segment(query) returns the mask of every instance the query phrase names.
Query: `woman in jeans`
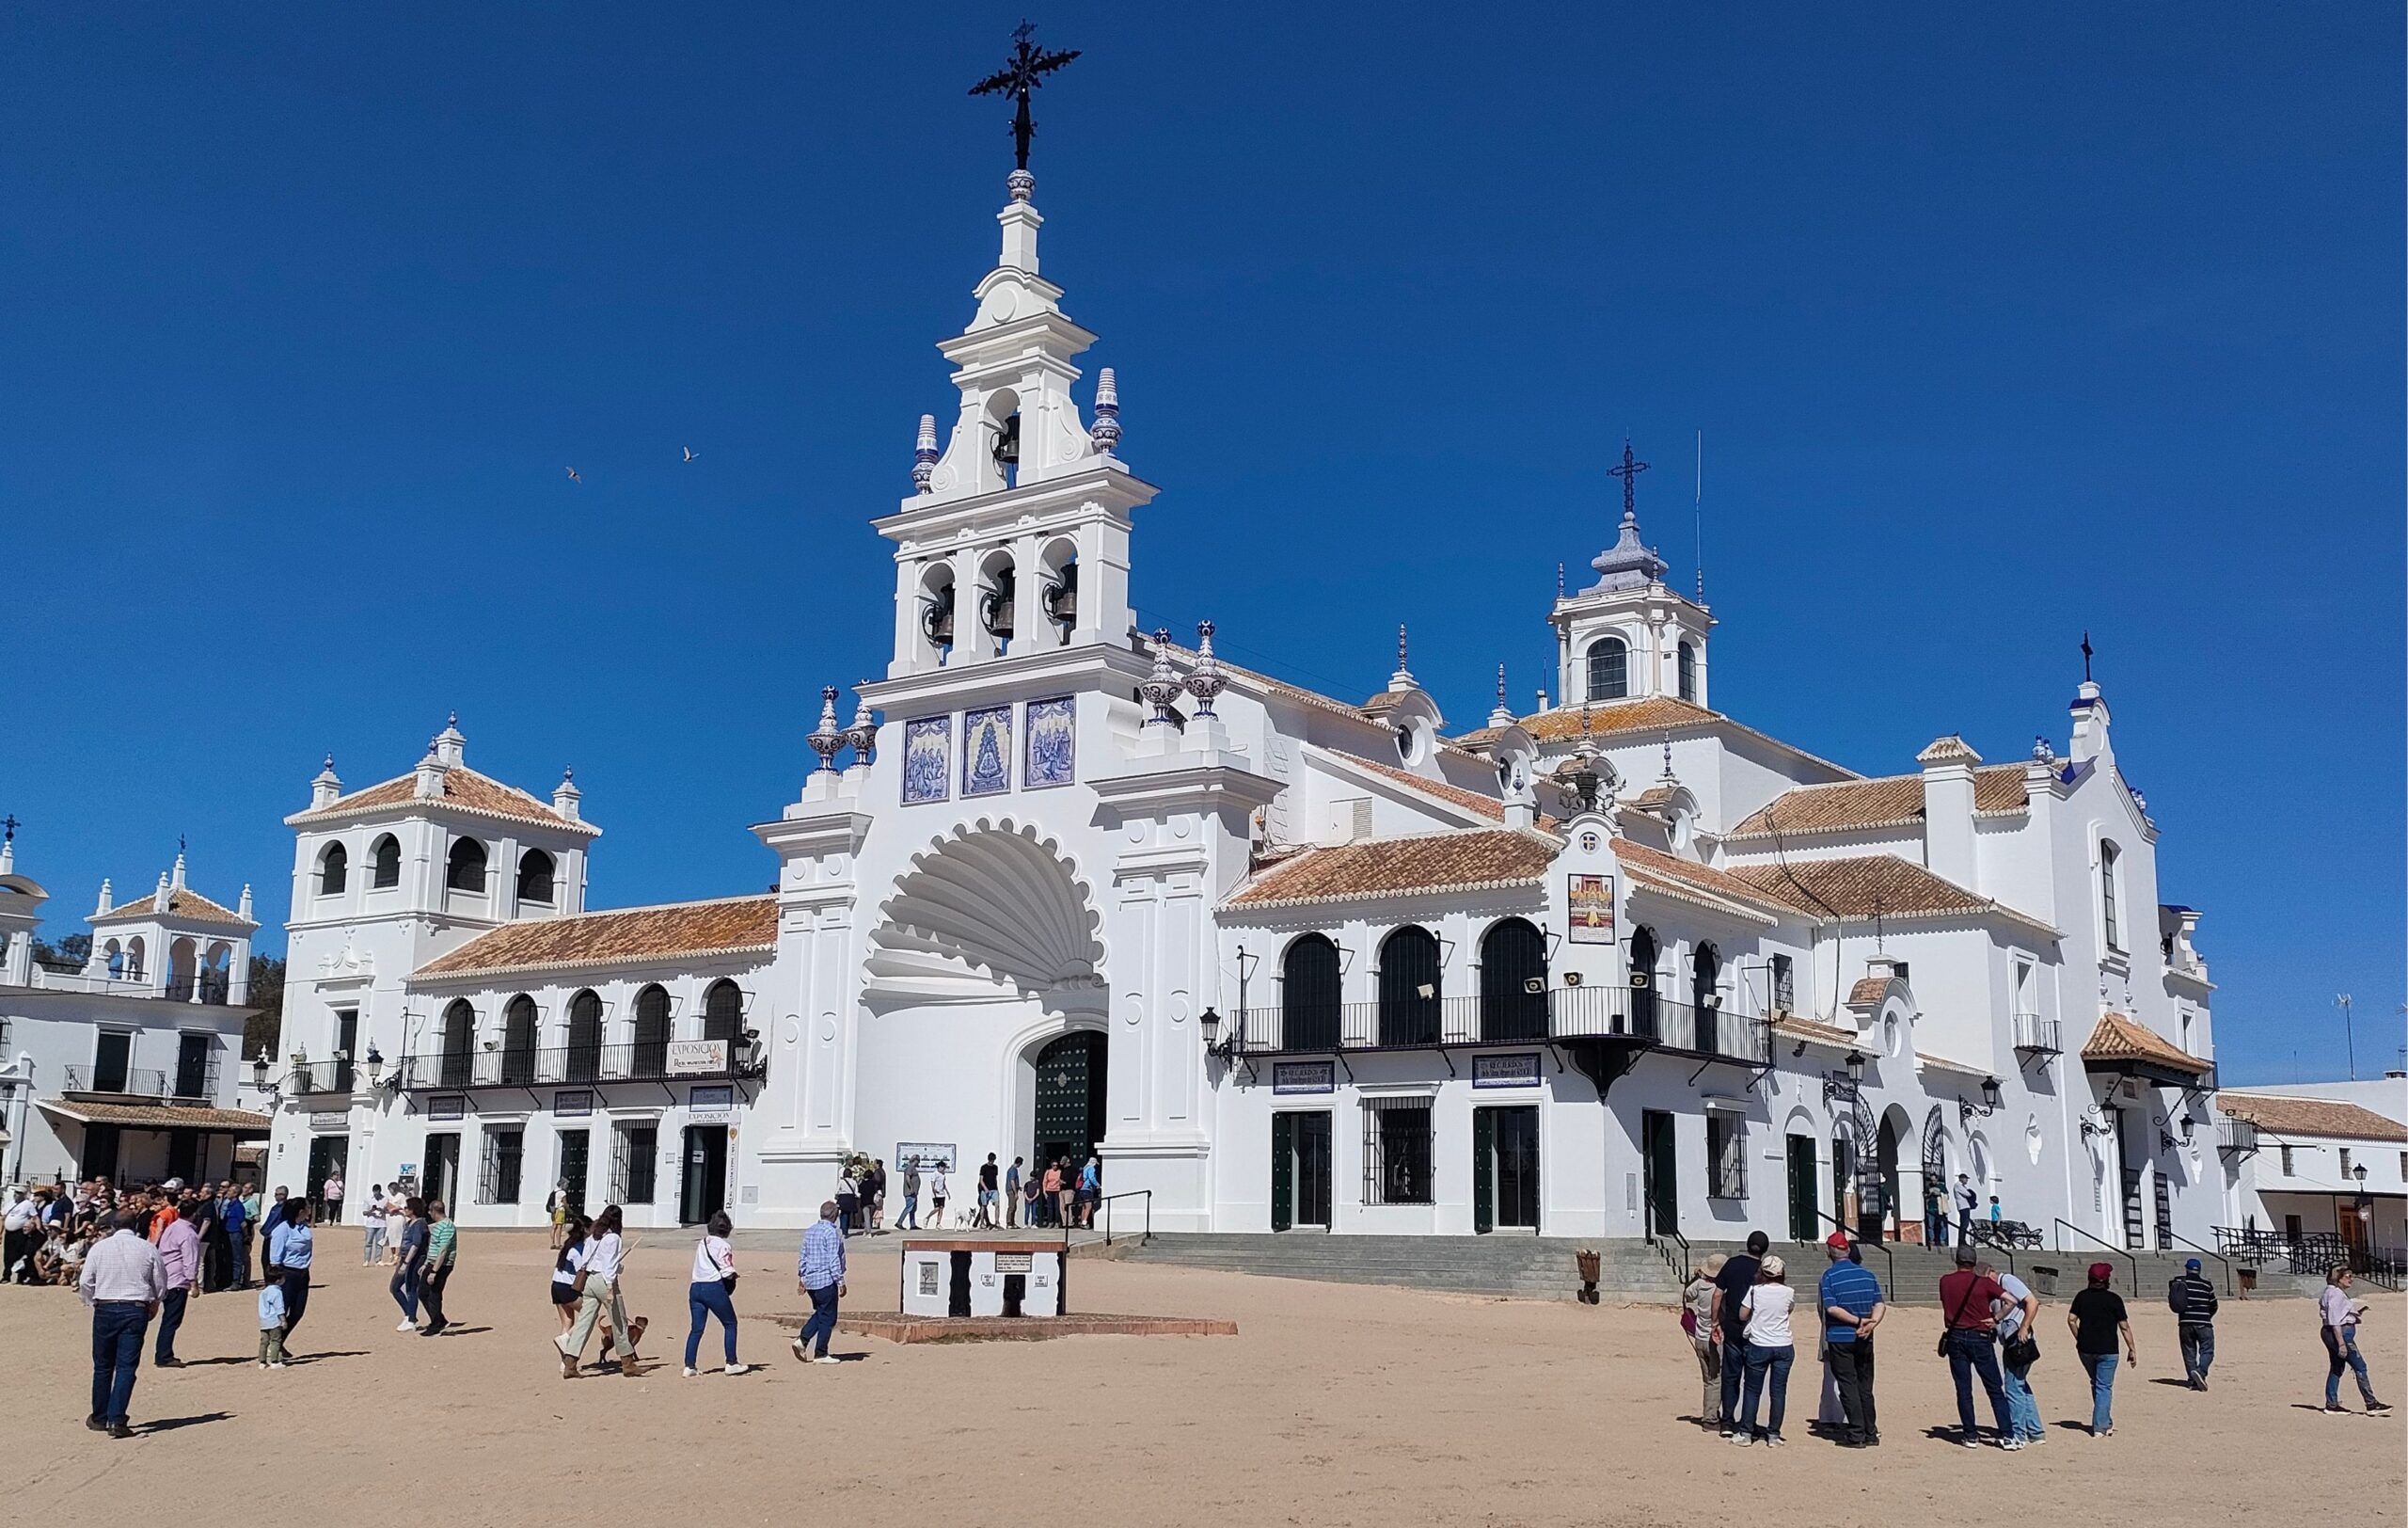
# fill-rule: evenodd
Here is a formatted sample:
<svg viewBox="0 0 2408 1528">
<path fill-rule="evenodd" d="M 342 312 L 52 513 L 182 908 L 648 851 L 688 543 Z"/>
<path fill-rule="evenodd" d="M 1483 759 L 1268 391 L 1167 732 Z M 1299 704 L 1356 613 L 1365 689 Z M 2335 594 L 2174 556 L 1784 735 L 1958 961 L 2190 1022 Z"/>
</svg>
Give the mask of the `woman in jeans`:
<svg viewBox="0 0 2408 1528">
<path fill-rule="evenodd" d="M 2112 1395 L 2117 1364 L 2117 1337 L 2122 1339 L 2125 1361 L 2137 1364 L 2136 1347 L 2122 1298 L 2109 1287 L 2113 1266 L 2099 1262 L 2088 1268 L 2087 1287 L 2073 1297 L 2068 1310 L 2068 1327 L 2075 1342 L 2077 1354 L 2091 1380 L 2093 1402 L 2091 1432 L 2095 1439 L 2113 1435 Z"/>
<path fill-rule="evenodd" d="M 1796 1295 L 1786 1284 L 1784 1261 L 1777 1255 L 1763 1259 L 1756 1282 L 1740 1309 L 1746 1345 L 1746 1362 L 1740 1425 L 1733 1440 L 1741 1447 L 1753 1443 L 1759 1402 L 1770 1379 L 1769 1413 L 1762 1436 L 1767 1446 L 1784 1446 L 1781 1428 L 1784 1417 L 1786 1385 L 1795 1356 L 1792 1322 Z"/>
<path fill-rule="evenodd" d="M 1700 1365 L 1703 1389 L 1699 1419 L 1702 1427 L 1710 1431 L 1720 1428 L 1720 1345 L 1714 1332 L 1712 1311 L 1715 1279 L 1728 1260 L 1723 1252 L 1711 1253 L 1698 1265 L 1683 1293 L 1683 1328 Z"/>
<path fill-rule="evenodd" d="M 2324 1408 L 2327 1412 L 2344 1411 L 2339 1400 L 2339 1381 L 2345 1368 L 2352 1371 L 2367 1411 L 2371 1415 L 2391 1409 L 2376 1397 L 2370 1382 L 2368 1367 L 2356 1345 L 2356 1331 L 2366 1307 L 2348 1298 L 2354 1274 L 2347 1265 L 2337 1265 L 2329 1270 L 2327 1287 L 2321 1293 L 2319 1302 L 2321 1337 L 2329 1361 Z"/>
<path fill-rule="evenodd" d="M 684 1377 L 695 1377 L 699 1346 L 709 1318 L 716 1316 L 723 1330 L 724 1373 L 735 1377 L 749 1372 L 750 1366 L 737 1361 L 737 1313 L 732 1302 L 732 1291 L 737 1278 L 728 1239 L 733 1228 L 731 1218 L 722 1211 L 713 1216 L 696 1249 L 689 1286 L 690 1328 L 685 1352 Z"/>
<path fill-rule="evenodd" d="M 419 1288 L 429 1233 L 426 1202 L 413 1196 L 406 1201 L 405 1216 L 399 1236 L 393 1244 L 397 1259 L 388 1288 L 404 1317 L 396 1331 L 416 1331 L 419 1304 Z"/>
</svg>

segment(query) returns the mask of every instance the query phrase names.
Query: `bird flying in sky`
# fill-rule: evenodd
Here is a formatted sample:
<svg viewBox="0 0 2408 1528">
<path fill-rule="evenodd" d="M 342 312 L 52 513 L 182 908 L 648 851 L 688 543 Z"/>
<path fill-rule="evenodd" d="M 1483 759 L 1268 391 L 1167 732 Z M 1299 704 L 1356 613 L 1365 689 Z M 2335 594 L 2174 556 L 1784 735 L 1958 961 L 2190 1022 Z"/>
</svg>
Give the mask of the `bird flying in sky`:
<svg viewBox="0 0 2408 1528">
<path fill-rule="evenodd" d="M 682 448 L 684 462 L 689 463 L 697 458 L 697 454 L 692 451 L 689 445 Z"/>
<path fill-rule="evenodd" d="M 582 480 L 580 475 L 573 467 L 565 468 L 567 477 L 574 483 L 581 484 Z"/>
</svg>

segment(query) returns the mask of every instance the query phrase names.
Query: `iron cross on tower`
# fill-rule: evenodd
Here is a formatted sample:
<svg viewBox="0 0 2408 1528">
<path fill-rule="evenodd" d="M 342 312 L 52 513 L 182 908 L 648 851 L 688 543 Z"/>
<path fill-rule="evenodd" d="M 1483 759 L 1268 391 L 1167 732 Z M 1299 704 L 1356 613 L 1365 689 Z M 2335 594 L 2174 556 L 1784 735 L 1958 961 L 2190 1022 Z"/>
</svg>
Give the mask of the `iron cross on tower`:
<svg viewBox="0 0 2408 1528">
<path fill-rule="evenodd" d="M 1626 438 L 1621 465 L 1608 470 L 1608 474 L 1623 479 L 1625 518 L 1635 517 L 1635 485 L 1637 474 L 1650 469 L 1650 464 L 1636 460 L 1630 442 Z"/>
<path fill-rule="evenodd" d="M 1042 84 L 1042 76 L 1063 67 L 1080 56 L 1079 50 L 1043 51 L 1034 45 L 1034 24 L 1024 20 L 1013 34 L 1015 50 L 1006 68 L 971 88 L 972 95 L 1005 94 L 1014 99 L 1016 106 L 1012 130 L 1015 140 L 1017 169 L 1026 172 L 1035 125 L 1030 111 L 1030 94 Z"/>
</svg>

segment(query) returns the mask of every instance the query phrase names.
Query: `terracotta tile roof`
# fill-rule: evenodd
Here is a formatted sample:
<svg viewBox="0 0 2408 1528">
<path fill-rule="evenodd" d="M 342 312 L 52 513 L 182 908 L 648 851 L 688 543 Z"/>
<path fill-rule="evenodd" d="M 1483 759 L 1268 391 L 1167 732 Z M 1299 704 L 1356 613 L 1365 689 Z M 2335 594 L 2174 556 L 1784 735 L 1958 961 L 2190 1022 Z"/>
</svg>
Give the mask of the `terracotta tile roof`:
<svg viewBox="0 0 2408 1528">
<path fill-rule="evenodd" d="M 185 1128 L 267 1134 L 272 1124 L 269 1116 L 246 1110 L 156 1105 L 134 1105 L 76 1101 L 36 1100 L 38 1106 L 46 1112 L 87 1123 L 99 1123 L 156 1130 Z"/>
<path fill-rule="evenodd" d="M 2228 1116 L 2252 1122 L 2265 1131 L 2287 1136 L 2313 1136 L 2408 1143 L 2408 1126 L 2358 1105 L 2337 1100 L 2289 1096 L 2219 1092 L 2214 1099 L 2218 1108 Z"/>
<path fill-rule="evenodd" d="M 1491 820 L 1502 821 L 1504 818 L 1504 802 L 1436 778 L 1433 779 L 1392 765 L 1378 762 L 1351 754 L 1339 755 L 1350 765 L 1367 770 L 1411 788 L 1479 814 Z"/>
<path fill-rule="evenodd" d="M 757 896 L 618 910 L 511 923 L 478 937 L 416 971 L 415 979 L 447 978 L 773 950 L 777 940 L 777 907 L 774 896 Z"/>
<path fill-rule="evenodd" d="M 1562 844 L 1544 835 L 1501 829 L 1476 829 L 1304 850 L 1262 870 L 1225 902 L 1224 906 L 1267 908 L 1421 892 L 1449 892 L 1540 885 Z"/>
<path fill-rule="evenodd" d="M 1871 1006 L 1879 1004 L 1886 996 L 1892 978 L 1868 976 L 1859 979 L 1852 986 L 1846 1001 L 1849 1006 Z"/>
<path fill-rule="evenodd" d="M 1959 735 L 1950 734 L 1936 739 L 1915 756 L 1919 765 L 1946 762 L 1968 762 L 1978 765 L 1982 758 Z"/>
<path fill-rule="evenodd" d="M 1993 913 L 2054 935 L 2055 931 L 2029 915 L 1976 894 L 1894 854 L 1872 854 L 1822 859 L 1794 859 L 1784 864 L 1761 862 L 1731 866 L 1729 874 L 1820 915 L 1864 919 L 1878 915 L 1890 918 Z"/>
<path fill-rule="evenodd" d="M 1859 1037 L 1854 1030 L 1791 1014 L 1782 1014 L 1772 1019 L 1770 1027 L 1775 1034 L 1817 1043 L 1852 1048 L 1858 1043 Z"/>
<path fill-rule="evenodd" d="M 444 772 L 442 803 L 453 809 L 513 820 L 531 821 L 597 835 L 600 830 L 588 823 L 562 817 L 548 803 L 460 764 Z M 284 820 L 288 825 L 325 820 L 363 810 L 406 804 L 415 800 L 416 775 L 414 772 L 341 797 L 326 806 L 299 813 Z"/>
<path fill-rule="evenodd" d="M 1592 703 L 1587 707 L 1590 735 L 1601 738 L 1635 732 L 1650 732 L 1721 720 L 1720 715 L 1696 704 L 1669 697 L 1642 697 L 1635 699 Z M 1582 706 L 1570 703 L 1520 718 L 1518 724 L 1538 744 L 1578 740 L 1582 732 Z M 1498 727 L 1483 727 L 1455 739 L 1463 746 L 1475 748 L 1497 735 Z"/>
<path fill-rule="evenodd" d="M 2209 1072 L 2209 1063 L 2190 1055 L 2125 1014 L 2110 1011 L 2101 1017 L 2081 1050 L 2084 1061 L 2139 1061 L 2197 1075 Z"/>
<path fill-rule="evenodd" d="M 1798 787 L 1787 791 L 1739 822 L 1727 836 L 1733 838 L 1919 824 L 1923 819 L 1923 779 L 1919 773 Z M 2013 812 L 2027 806 L 2021 764 L 1983 767 L 1974 771 L 1974 805 L 1976 813 Z"/>
<path fill-rule="evenodd" d="M 167 912 L 171 915 L 190 920 L 221 925 L 248 931 L 259 927 L 256 923 L 186 887 L 171 891 Z M 155 889 L 128 900 L 117 902 L 108 913 L 96 915 L 87 921 L 97 924 L 155 915 L 152 909 Z"/>
<path fill-rule="evenodd" d="M 1730 903 L 1773 917 L 1807 911 L 1791 897 L 1724 871 L 1624 838 L 1616 838 L 1611 847 L 1617 860 L 1635 882 L 1675 896 L 1703 896 L 1717 901 Z"/>
</svg>

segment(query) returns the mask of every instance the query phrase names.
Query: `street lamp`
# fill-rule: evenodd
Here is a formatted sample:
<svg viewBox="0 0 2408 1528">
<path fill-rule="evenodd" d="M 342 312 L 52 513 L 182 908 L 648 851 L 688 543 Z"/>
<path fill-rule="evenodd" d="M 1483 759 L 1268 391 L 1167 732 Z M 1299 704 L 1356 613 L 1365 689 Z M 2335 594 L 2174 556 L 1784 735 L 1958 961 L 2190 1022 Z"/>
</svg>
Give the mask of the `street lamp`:
<svg viewBox="0 0 2408 1528">
<path fill-rule="evenodd" d="M 269 1086 L 270 1062 L 263 1051 L 254 1057 L 253 1067 L 253 1080 L 255 1088 L 261 1090 L 266 1090 Z"/>
<path fill-rule="evenodd" d="M 1845 1061 L 1848 1083 L 1851 1088 L 1861 1087 L 1867 1058 L 1860 1052 L 1851 1049 Z"/>
<path fill-rule="evenodd" d="M 1208 1006 L 1198 1016 L 1199 1028 L 1208 1053 L 1226 1056 L 1227 1050 L 1218 1040 L 1223 1020 L 1214 1008 Z"/>
<path fill-rule="evenodd" d="M 372 1089 L 375 1088 L 379 1083 L 384 1063 L 384 1059 L 372 1043 L 362 1062 L 368 1082 Z"/>
<path fill-rule="evenodd" d="M 2003 1091 L 2000 1080 L 1993 1076 L 1985 1078 L 1981 1086 L 1985 1113 L 1993 1113 L 2003 1106 Z"/>
</svg>

